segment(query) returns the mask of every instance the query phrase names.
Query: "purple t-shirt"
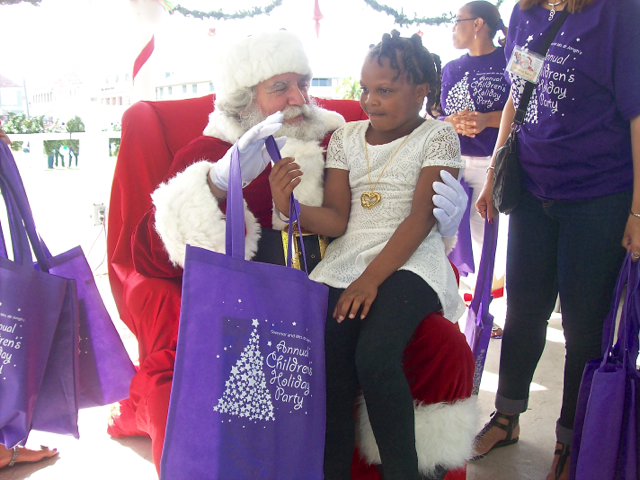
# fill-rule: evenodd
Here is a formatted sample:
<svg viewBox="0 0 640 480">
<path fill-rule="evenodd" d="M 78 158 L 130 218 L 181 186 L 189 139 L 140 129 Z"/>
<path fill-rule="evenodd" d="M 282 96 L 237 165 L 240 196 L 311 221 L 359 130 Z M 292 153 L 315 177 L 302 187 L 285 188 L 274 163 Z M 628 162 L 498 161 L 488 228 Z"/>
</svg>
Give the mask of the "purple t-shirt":
<svg viewBox="0 0 640 480">
<path fill-rule="evenodd" d="M 580 12 L 569 15 L 549 48 L 538 84 L 531 98 L 523 126 L 518 136 L 518 156 L 525 173 L 525 186 L 541 200 L 580 201 L 630 190 L 633 185 L 630 120 L 640 114 L 640 2 L 636 0 L 596 0 Z M 515 44 L 537 52 L 551 26 L 549 11 L 537 5 L 522 11 L 518 3 L 512 13 L 505 52 L 508 59 Z M 512 94 L 517 107 L 525 82 L 508 71 L 505 75 L 512 85 Z"/>
<path fill-rule="evenodd" d="M 477 56 L 464 55 L 459 58 L 448 63 L 444 66 L 442 74 L 442 85 L 441 104 L 443 112 L 447 116 L 463 110 L 468 107 L 469 110 L 485 113 L 503 109 L 509 95 L 509 85 L 504 78 L 505 61 L 504 50 L 501 46 L 489 54 Z M 462 155 L 485 157 L 492 154 L 498 134 L 498 128 L 488 127 L 474 138 L 459 135 L 461 150 Z"/>
</svg>

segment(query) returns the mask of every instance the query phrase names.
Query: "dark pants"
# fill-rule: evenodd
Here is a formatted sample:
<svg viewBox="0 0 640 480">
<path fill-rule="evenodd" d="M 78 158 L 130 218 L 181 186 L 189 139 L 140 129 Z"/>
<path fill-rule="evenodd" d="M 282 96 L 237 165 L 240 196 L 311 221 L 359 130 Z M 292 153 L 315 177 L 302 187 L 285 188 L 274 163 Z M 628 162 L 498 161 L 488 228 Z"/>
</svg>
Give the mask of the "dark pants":
<svg viewBox="0 0 640 480">
<path fill-rule="evenodd" d="M 626 252 L 621 245 L 632 196 L 631 191 L 580 202 L 563 202 L 541 201 L 526 191 L 522 203 L 510 214 L 506 277 L 507 299 L 507 310 L 501 354 L 498 392 L 496 398 L 496 409 L 508 414 L 523 413 L 527 408 L 530 383 L 545 345 L 547 322 L 553 310 L 558 292 L 561 300 L 562 322 L 566 343 L 566 351 L 562 408 L 556 431 L 558 442 L 571 444 L 577 397 L 585 362 L 601 355 L 602 327 L 609 310 L 616 279 Z"/>
<path fill-rule="evenodd" d="M 415 447 L 415 432 L 413 399 L 402 366 L 403 352 L 417 326 L 428 314 L 441 309 L 437 295 L 421 277 L 409 271 L 396 271 L 379 288 L 378 294 L 366 318 L 346 319 L 340 324 L 331 316 L 343 289 L 330 288 L 325 344 L 327 387 L 327 423 L 324 470 L 326 480 L 351 480 L 350 470 L 355 440 L 354 402 L 360 386 L 364 395 L 371 424 L 381 456 L 385 479 L 418 480 L 418 462 Z"/>
</svg>

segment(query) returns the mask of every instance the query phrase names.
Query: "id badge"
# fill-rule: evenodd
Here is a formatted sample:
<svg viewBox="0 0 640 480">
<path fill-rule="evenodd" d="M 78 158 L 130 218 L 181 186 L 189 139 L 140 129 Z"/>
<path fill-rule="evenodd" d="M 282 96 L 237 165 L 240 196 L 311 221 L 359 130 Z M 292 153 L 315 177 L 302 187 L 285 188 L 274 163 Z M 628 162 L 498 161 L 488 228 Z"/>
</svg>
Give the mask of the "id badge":
<svg viewBox="0 0 640 480">
<path fill-rule="evenodd" d="M 544 63 L 544 57 L 535 52 L 530 51 L 526 48 L 515 46 L 510 59 L 507 65 L 506 70 L 536 85 Z"/>
</svg>

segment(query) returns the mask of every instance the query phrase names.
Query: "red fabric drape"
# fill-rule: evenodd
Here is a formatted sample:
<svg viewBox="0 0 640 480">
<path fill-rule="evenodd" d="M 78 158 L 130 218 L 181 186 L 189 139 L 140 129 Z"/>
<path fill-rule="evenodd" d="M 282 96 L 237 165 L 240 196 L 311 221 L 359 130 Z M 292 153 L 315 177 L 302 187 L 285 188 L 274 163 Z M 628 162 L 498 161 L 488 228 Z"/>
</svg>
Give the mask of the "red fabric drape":
<svg viewBox="0 0 640 480">
<path fill-rule="evenodd" d="M 132 82 L 135 82 L 135 78 L 142 67 L 147 61 L 150 57 L 153 52 L 154 48 L 154 36 L 152 36 L 149 42 L 145 46 L 140 53 L 136 59 L 134 63 L 133 72 L 133 77 Z"/>
</svg>

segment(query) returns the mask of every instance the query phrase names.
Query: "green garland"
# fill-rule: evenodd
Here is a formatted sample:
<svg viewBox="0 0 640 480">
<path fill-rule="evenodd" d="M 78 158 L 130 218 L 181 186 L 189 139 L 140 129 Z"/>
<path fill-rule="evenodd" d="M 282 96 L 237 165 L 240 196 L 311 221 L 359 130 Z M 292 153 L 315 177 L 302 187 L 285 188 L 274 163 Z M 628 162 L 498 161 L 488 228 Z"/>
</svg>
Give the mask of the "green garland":
<svg viewBox="0 0 640 480">
<path fill-rule="evenodd" d="M 364 0 L 367 5 L 377 11 L 385 13 L 390 16 L 394 17 L 394 23 L 403 26 L 416 25 L 423 24 L 435 26 L 450 22 L 455 18 L 455 14 L 451 13 L 442 15 L 438 17 L 424 18 L 418 18 L 415 13 L 412 19 L 411 19 L 401 11 L 400 13 L 394 9 L 386 5 L 382 5 L 375 0 Z"/>
<path fill-rule="evenodd" d="M 427 17 L 420 18 L 414 13 L 413 18 L 409 18 L 402 10 L 400 12 L 386 5 L 382 5 L 375 0 L 363 0 L 367 5 L 377 11 L 385 13 L 390 16 L 394 17 L 394 23 L 401 26 L 418 25 L 424 24 L 427 25 L 436 26 L 452 22 L 456 15 L 451 12 L 435 17 L 425 18 Z M 504 0 L 497 0 L 496 7 L 500 7 Z"/>
<path fill-rule="evenodd" d="M 30 3 L 35 6 L 37 6 L 40 4 L 41 0 L 0 0 L 0 5 L 13 5 L 21 3 Z"/>
<path fill-rule="evenodd" d="M 266 7 L 253 7 L 252 9 L 239 11 L 232 14 L 225 14 L 220 10 L 207 12 L 203 12 L 196 10 L 191 10 L 179 5 L 172 6 L 167 0 L 163 0 L 164 7 L 172 13 L 176 12 L 188 17 L 203 19 L 204 18 L 214 18 L 218 20 L 232 20 L 268 14 L 275 8 L 282 5 L 282 0 L 274 0 L 271 4 Z M 411 19 L 401 11 L 400 13 L 388 6 L 379 4 L 376 0 L 364 0 L 366 4 L 378 12 L 382 12 L 394 17 L 394 23 L 403 26 L 424 24 L 437 26 L 445 23 L 449 23 L 455 18 L 455 14 L 451 13 L 442 15 L 438 17 L 424 18 L 418 18 L 415 13 L 412 19 Z M 37 6 L 41 3 L 41 0 L 0 0 L 0 5 L 12 5 L 22 3 L 30 3 Z M 496 7 L 500 7 L 504 0 L 497 0 Z"/>
<path fill-rule="evenodd" d="M 187 17 L 200 18 L 198 19 L 210 18 L 214 18 L 218 20 L 230 20 L 241 19 L 260 15 L 269 14 L 273 9 L 282 5 L 282 0 L 273 0 L 271 4 L 263 8 L 261 7 L 254 7 L 249 10 L 244 10 L 236 12 L 232 14 L 226 14 L 219 10 L 207 12 L 203 12 L 196 10 L 191 10 L 181 6 L 182 5 L 176 5 L 171 11 L 171 13 L 177 12 Z"/>
</svg>

